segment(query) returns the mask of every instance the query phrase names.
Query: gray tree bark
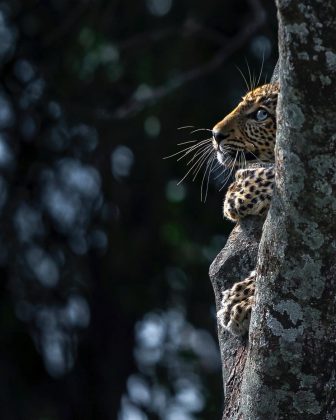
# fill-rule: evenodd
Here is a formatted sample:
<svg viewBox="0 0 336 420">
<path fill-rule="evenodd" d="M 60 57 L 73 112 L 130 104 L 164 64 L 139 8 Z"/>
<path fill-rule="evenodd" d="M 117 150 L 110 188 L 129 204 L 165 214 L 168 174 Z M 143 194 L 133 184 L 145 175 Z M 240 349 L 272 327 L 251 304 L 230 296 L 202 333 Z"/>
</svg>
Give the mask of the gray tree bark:
<svg viewBox="0 0 336 420">
<path fill-rule="evenodd" d="M 277 0 L 279 25 L 280 84 L 281 90 L 278 105 L 278 128 L 276 152 L 276 185 L 270 210 L 265 223 L 259 248 L 256 305 L 252 315 L 249 337 L 245 342 L 219 332 L 225 389 L 224 419 L 336 419 L 336 296 L 335 292 L 336 268 L 336 95 L 336 0 Z M 231 237 L 229 243 L 213 263 L 210 272 L 218 303 L 220 289 L 226 288 L 246 274 L 244 258 L 252 267 L 256 252 L 258 222 L 246 220 L 247 226 L 238 226 L 234 229 L 247 232 L 243 242 L 247 247 L 237 259 L 235 272 L 229 263 L 232 249 L 239 254 L 241 238 Z M 230 285 L 223 285 L 223 278 L 230 279 Z M 248 251 L 248 241 L 253 242 L 252 251 Z"/>
<path fill-rule="evenodd" d="M 211 265 L 209 274 L 215 294 L 217 308 L 219 311 L 222 293 L 225 289 L 229 288 L 236 282 L 246 278 L 251 271 L 256 267 L 258 250 L 263 224 L 263 220 L 256 217 L 249 217 L 241 220 L 233 230 L 224 248 L 215 259 Z M 247 355 L 247 351 L 248 347 L 246 338 L 239 338 L 232 335 L 218 326 L 218 335 L 221 354 L 224 390 L 224 408 L 223 419 L 235 418 L 238 411 L 241 397 L 241 386 Z"/>
</svg>

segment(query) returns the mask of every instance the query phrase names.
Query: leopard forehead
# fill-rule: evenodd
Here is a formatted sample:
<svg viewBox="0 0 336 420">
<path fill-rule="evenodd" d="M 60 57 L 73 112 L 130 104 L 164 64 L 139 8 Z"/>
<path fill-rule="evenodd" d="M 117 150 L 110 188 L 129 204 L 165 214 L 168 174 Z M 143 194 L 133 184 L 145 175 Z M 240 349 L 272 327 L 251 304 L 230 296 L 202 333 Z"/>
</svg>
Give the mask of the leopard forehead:
<svg viewBox="0 0 336 420">
<path fill-rule="evenodd" d="M 252 153 L 256 160 L 260 160 L 266 162 L 272 162 L 274 159 L 274 149 L 276 133 L 276 119 L 275 117 L 279 85 L 275 83 L 261 86 L 250 91 L 245 95 L 235 109 L 222 120 L 214 126 L 213 130 L 214 136 L 214 146 L 218 153 L 222 150 L 242 151 Z M 257 121 L 256 114 L 260 108 L 267 113 L 268 117 L 263 121 Z"/>
<path fill-rule="evenodd" d="M 244 96 L 242 98 L 241 102 L 237 106 L 231 113 L 233 115 L 238 119 L 243 118 L 257 110 L 262 107 L 268 111 L 273 115 L 275 115 L 275 112 L 279 90 L 277 84 L 266 84 L 250 91 Z"/>
<path fill-rule="evenodd" d="M 245 101 L 252 103 L 256 102 L 259 103 L 263 101 L 270 101 L 275 98 L 277 98 L 277 96 L 279 92 L 279 86 L 276 82 L 275 84 L 266 84 L 256 88 L 248 92 L 242 99 Z"/>
</svg>

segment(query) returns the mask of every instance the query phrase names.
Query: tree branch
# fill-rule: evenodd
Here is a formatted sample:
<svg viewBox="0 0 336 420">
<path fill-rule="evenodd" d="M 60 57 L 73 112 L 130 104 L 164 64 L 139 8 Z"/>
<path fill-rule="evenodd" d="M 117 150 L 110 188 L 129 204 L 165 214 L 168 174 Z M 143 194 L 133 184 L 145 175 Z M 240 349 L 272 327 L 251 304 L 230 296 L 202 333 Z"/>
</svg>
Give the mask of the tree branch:
<svg viewBox="0 0 336 420">
<path fill-rule="evenodd" d="M 232 38 L 227 40 L 225 44 L 213 58 L 203 65 L 192 69 L 169 79 L 165 84 L 151 89 L 147 95 L 140 99 L 136 98 L 134 95 L 123 105 L 114 111 L 103 110 L 99 110 L 97 117 L 101 119 L 124 119 L 133 116 L 147 107 L 153 105 L 158 101 L 169 95 L 179 88 L 190 82 L 205 76 L 218 68 L 233 54 L 243 46 L 262 25 L 265 19 L 265 13 L 259 1 L 260 0 L 247 0 L 252 10 L 252 15 L 250 21 L 239 34 Z"/>
</svg>

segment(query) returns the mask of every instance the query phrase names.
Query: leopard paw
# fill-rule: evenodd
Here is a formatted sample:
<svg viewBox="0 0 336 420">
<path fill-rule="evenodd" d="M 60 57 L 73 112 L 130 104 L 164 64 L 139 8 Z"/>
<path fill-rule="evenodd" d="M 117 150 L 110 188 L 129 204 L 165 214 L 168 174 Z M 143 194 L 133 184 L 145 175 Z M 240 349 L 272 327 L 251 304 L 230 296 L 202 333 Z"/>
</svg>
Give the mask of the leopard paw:
<svg viewBox="0 0 336 420">
<path fill-rule="evenodd" d="M 232 288 L 223 292 L 222 305 L 221 309 L 216 313 L 220 324 L 227 330 L 234 335 L 242 336 L 248 332 L 252 307 L 254 303 L 255 283 L 255 278 L 256 274 L 254 270 L 245 280 L 234 284 Z"/>
<path fill-rule="evenodd" d="M 269 168 L 259 167 L 248 169 L 238 170 L 235 177 L 235 181 L 230 185 L 225 197 L 224 206 L 224 216 L 233 221 L 236 221 L 248 215 L 257 215 L 261 216 L 265 215 L 269 207 L 273 191 L 274 181 L 274 167 Z"/>
</svg>

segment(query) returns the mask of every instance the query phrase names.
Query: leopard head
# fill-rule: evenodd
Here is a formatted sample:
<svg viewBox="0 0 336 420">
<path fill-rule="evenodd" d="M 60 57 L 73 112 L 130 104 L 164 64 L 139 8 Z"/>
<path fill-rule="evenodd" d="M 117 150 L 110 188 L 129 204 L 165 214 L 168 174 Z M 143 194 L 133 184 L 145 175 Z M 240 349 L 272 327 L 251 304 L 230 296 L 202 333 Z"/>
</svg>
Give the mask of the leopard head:
<svg viewBox="0 0 336 420">
<path fill-rule="evenodd" d="M 222 120 L 215 125 L 212 130 L 213 136 L 213 146 L 217 154 L 218 161 L 225 166 L 232 167 L 247 162 L 251 163 L 256 162 L 274 162 L 274 151 L 276 135 L 276 109 L 279 87 L 279 83 L 269 83 L 254 89 L 246 94 L 236 108 Z"/>
</svg>

